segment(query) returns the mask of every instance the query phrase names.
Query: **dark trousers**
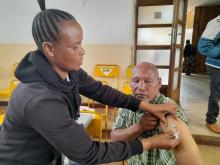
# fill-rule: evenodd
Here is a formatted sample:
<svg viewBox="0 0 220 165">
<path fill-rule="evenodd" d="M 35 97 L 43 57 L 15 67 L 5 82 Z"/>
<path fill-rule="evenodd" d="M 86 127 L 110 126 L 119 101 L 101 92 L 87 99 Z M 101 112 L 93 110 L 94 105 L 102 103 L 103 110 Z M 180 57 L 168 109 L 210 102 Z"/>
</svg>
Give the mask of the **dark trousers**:
<svg viewBox="0 0 220 165">
<path fill-rule="evenodd" d="M 190 57 L 184 57 L 183 68 L 183 72 L 189 75 L 192 73 L 194 65 L 193 67 L 194 59 L 194 57 L 192 56 L 188 56 Z"/>
<path fill-rule="evenodd" d="M 220 99 L 220 69 L 212 67 L 209 66 L 210 72 L 210 93 L 208 105 L 208 112 L 206 114 L 206 121 L 208 124 L 212 124 L 216 123 L 216 118 L 218 117 L 219 113 L 219 107 L 218 102 Z"/>
</svg>

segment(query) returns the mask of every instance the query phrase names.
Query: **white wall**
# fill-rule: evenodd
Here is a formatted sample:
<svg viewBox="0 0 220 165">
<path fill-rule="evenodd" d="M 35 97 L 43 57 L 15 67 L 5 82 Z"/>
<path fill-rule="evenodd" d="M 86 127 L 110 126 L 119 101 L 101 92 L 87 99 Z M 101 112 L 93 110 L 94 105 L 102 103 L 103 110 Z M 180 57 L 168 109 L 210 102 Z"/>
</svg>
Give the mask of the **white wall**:
<svg viewBox="0 0 220 165">
<path fill-rule="evenodd" d="M 134 4 L 135 0 L 46 0 L 46 8 L 56 8 L 70 12 L 80 23 L 84 30 L 84 40 L 83 45 L 86 51 L 83 67 L 89 74 L 93 75 L 93 68 L 97 63 L 115 64 L 119 65 L 121 69 L 121 82 L 123 82 L 125 78 L 125 70 L 127 66 L 131 64 L 131 46 L 133 41 L 134 17 Z M 37 0 L 0 0 L 0 91 L 3 87 L 7 87 L 12 75 L 12 66 L 15 62 L 19 62 L 27 52 L 36 49 L 36 47 L 33 41 L 31 31 L 31 27 L 34 17 L 40 10 Z"/>
<path fill-rule="evenodd" d="M 84 43 L 97 44 L 128 44 L 132 43 L 133 37 L 132 39 L 133 34 L 132 30 L 134 26 L 133 25 L 133 8 L 134 0 L 46 0 L 46 8 L 55 8 L 67 11 L 71 13 L 78 21 L 82 26 L 84 30 Z M 0 0 L 0 43 L 33 43 L 31 32 L 31 27 L 32 21 L 34 17 L 40 10 L 36 0 Z"/>
</svg>

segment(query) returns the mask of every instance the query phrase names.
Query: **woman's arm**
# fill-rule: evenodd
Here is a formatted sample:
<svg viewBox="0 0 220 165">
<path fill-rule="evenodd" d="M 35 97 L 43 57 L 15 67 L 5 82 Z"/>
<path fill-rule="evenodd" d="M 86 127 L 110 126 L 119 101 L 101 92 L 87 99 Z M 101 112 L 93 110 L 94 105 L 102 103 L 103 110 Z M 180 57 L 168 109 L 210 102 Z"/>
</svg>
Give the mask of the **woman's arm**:
<svg viewBox="0 0 220 165">
<path fill-rule="evenodd" d="M 80 84 L 81 84 L 79 92 L 83 95 L 94 100 L 102 103 L 107 105 L 124 108 L 129 109 L 133 111 L 137 111 L 139 108 L 145 112 L 149 112 L 153 114 L 160 119 L 165 123 L 166 123 L 166 121 L 163 114 L 168 112 L 175 115 L 176 111 L 176 106 L 172 104 L 168 103 L 166 104 L 162 104 L 154 105 L 140 100 L 130 95 L 127 95 L 107 85 L 102 85 L 102 83 L 100 82 L 95 80 L 84 71 L 82 69 L 78 72 L 78 76 L 80 80 Z"/>
<path fill-rule="evenodd" d="M 140 100 L 130 95 L 127 95 L 107 85 L 103 85 L 100 81 L 97 81 L 90 76 L 84 71 L 82 69 L 77 73 L 79 74 L 80 84 L 79 93 L 85 96 L 101 103 L 104 104 L 117 107 L 126 108 L 135 111 L 138 109 L 140 102 Z"/>
<path fill-rule="evenodd" d="M 169 102 L 162 104 L 151 104 L 144 101 L 141 101 L 139 108 L 144 111 L 147 111 L 151 113 L 159 119 L 166 125 L 167 125 L 167 121 L 165 117 L 165 113 L 166 115 L 167 113 L 172 115 L 174 119 L 177 119 L 176 112 L 176 105 L 174 103 L 170 102 Z"/>
</svg>

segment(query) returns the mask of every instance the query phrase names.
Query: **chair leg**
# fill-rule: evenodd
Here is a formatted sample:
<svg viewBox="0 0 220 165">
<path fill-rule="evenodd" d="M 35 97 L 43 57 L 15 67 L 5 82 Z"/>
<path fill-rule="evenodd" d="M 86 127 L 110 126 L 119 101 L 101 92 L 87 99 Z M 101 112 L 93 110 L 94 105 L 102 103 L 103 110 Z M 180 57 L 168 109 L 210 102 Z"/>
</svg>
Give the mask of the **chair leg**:
<svg viewBox="0 0 220 165">
<path fill-rule="evenodd" d="M 105 140 L 107 143 L 108 135 L 108 105 L 106 105 L 105 110 Z"/>
</svg>

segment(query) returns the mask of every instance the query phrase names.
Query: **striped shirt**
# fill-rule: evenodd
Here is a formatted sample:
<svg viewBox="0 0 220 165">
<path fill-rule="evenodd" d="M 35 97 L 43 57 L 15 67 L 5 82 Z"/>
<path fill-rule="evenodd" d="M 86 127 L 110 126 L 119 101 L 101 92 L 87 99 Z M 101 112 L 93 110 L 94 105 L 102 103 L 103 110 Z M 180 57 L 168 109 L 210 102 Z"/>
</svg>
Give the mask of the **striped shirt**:
<svg viewBox="0 0 220 165">
<path fill-rule="evenodd" d="M 176 160 L 172 151 L 171 150 L 157 149 L 152 149 L 154 150 L 143 151 L 143 153 L 139 155 L 136 155 L 127 160 L 128 165 L 176 165 Z M 119 109 L 118 115 L 113 125 L 113 130 L 127 128 L 135 124 L 139 123 L 139 121 L 144 112 L 143 112 L 139 110 L 137 112 L 133 112 L 129 110 L 125 109 Z M 149 137 L 162 133 L 161 127 L 157 126 L 154 130 L 146 132 L 140 135 L 141 136 L 137 139 L 141 139 Z M 176 103 L 175 102 L 161 94 L 159 94 L 155 99 L 150 102 L 150 103 L 155 104 L 162 104 L 169 101 Z M 186 117 L 179 106 L 177 106 L 177 116 L 182 120 L 187 123 L 187 121 Z"/>
</svg>

